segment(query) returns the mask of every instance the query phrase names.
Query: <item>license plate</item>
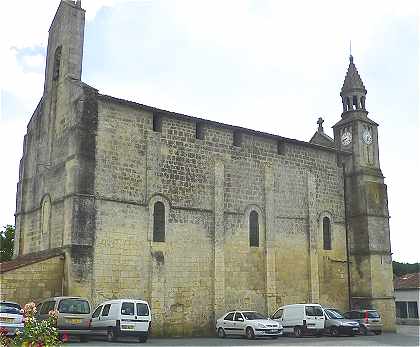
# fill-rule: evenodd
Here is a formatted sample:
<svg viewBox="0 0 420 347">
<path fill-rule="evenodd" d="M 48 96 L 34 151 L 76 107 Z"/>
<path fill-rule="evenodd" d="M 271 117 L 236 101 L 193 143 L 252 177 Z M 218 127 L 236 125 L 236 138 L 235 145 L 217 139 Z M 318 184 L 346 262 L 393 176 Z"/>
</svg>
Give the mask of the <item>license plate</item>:
<svg viewBox="0 0 420 347">
<path fill-rule="evenodd" d="M 68 321 L 72 324 L 80 324 L 82 320 L 80 319 L 68 319 Z"/>
<path fill-rule="evenodd" d="M 132 325 L 121 325 L 121 329 L 132 330 L 134 330 L 135 327 Z"/>
<path fill-rule="evenodd" d="M 359 329 L 357 328 L 353 328 L 353 330 L 357 331 Z"/>
<path fill-rule="evenodd" d="M 14 319 L 12 318 L 0 317 L 0 321 L 2 322 L 9 323 L 13 323 L 14 321 Z"/>
</svg>

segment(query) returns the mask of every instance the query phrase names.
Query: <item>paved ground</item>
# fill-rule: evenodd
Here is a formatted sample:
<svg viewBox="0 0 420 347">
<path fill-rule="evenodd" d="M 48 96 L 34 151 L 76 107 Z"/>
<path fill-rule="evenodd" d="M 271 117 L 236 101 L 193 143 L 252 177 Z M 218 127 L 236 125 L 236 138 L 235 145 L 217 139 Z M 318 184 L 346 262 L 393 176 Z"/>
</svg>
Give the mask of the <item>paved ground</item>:
<svg viewBox="0 0 420 347">
<path fill-rule="evenodd" d="M 384 333 L 378 336 L 374 335 L 349 337 L 339 337 L 335 338 L 327 336 L 321 337 L 306 337 L 302 338 L 288 337 L 284 336 L 274 340 L 270 339 L 248 340 L 241 338 L 228 338 L 222 339 L 214 337 L 215 338 L 150 338 L 146 344 L 139 344 L 136 340 L 128 338 L 114 343 L 109 343 L 99 337 L 94 340 L 87 343 L 71 342 L 65 344 L 69 347 L 75 346 L 85 346 L 89 347 L 104 346 L 111 346 L 115 347 L 122 346 L 185 346 L 272 346 L 420 346 L 419 327 L 407 326 L 398 326 L 398 333 Z"/>
</svg>

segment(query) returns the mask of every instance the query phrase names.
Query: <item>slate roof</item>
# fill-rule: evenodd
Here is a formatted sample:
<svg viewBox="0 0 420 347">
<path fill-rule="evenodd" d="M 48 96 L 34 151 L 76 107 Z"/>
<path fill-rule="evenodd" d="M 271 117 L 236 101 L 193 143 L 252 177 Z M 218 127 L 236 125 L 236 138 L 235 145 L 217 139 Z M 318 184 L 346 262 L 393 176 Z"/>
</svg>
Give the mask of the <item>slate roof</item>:
<svg viewBox="0 0 420 347">
<path fill-rule="evenodd" d="M 420 273 L 414 273 L 410 274 L 406 274 L 399 277 L 394 280 L 394 286 L 395 290 L 404 289 L 419 289 L 420 287 Z"/>
</svg>

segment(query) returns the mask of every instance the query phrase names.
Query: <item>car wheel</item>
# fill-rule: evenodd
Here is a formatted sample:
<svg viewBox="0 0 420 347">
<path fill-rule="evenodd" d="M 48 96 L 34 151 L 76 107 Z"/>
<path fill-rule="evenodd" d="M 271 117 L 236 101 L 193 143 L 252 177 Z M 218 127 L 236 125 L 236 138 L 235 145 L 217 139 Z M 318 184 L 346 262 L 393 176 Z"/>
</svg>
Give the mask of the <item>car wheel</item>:
<svg viewBox="0 0 420 347">
<path fill-rule="evenodd" d="M 299 326 L 296 326 L 294 329 L 294 333 L 295 337 L 299 338 L 303 336 L 303 328 Z"/>
<path fill-rule="evenodd" d="M 247 327 L 246 330 L 246 338 L 249 339 L 255 339 L 255 335 L 253 329 L 251 327 Z"/>
<path fill-rule="evenodd" d="M 140 336 L 139 339 L 140 344 L 141 343 L 145 343 L 147 341 L 148 337 L 149 336 Z"/>
<path fill-rule="evenodd" d="M 108 342 L 112 342 L 116 341 L 116 336 L 114 328 L 110 327 L 109 327 L 107 331 L 107 340 Z"/>
<path fill-rule="evenodd" d="M 368 331 L 366 327 L 362 326 L 360 328 L 360 332 L 361 334 L 366 336 L 367 334 L 368 336 Z"/>
<path fill-rule="evenodd" d="M 333 326 L 333 327 L 330 328 L 330 335 L 334 337 L 335 337 L 339 336 L 339 332 L 338 328 Z"/>
<path fill-rule="evenodd" d="M 382 331 L 375 331 L 375 333 L 374 331 L 375 335 L 381 335 L 382 333 Z"/>
<path fill-rule="evenodd" d="M 221 338 L 225 338 L 226 336 L 226 334 L 223 328 L 220 327 L 218 330 L 218 337 Z"/>
</svg>

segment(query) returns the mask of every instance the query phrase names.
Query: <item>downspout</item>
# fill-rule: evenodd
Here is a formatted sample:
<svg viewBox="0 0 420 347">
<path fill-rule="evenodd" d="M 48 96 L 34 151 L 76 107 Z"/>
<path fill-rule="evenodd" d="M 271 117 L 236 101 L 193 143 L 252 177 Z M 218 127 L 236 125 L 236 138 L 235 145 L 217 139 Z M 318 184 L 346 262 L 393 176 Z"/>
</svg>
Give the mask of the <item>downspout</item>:
<svg viewBox="0 0 420 347">
<path fill-rule="evenodd" d="M 344 203 L 345 225 L 346 247 L 346 251 L 347 273 L 348 295 L 348 305 L 350 311 L 351 309 L 351 282 L 350 269 L 349 248 L 348 226 L 348 219 L 347 202 L 346 189 L 347 191 L 346 180 L 345 168 L 345 164 L 343 161 L 342 165 L 343 173 L 343 179 L 344 199 Z"/>
</svg>

